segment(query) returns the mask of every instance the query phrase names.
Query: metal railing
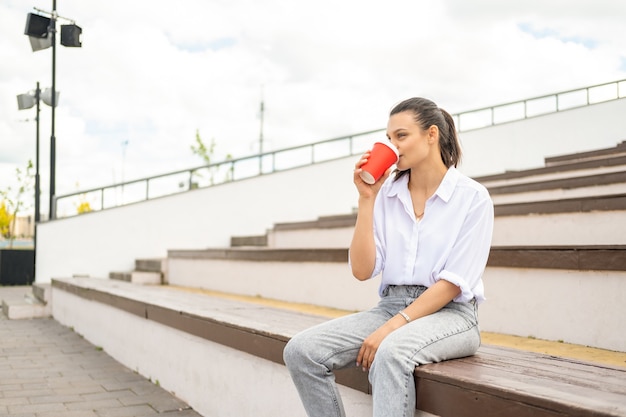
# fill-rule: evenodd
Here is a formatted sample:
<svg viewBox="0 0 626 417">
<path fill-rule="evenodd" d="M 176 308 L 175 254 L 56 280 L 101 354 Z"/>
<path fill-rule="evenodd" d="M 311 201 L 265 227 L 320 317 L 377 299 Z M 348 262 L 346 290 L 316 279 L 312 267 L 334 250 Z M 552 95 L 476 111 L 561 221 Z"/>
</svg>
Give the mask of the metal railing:
<svg viewBox="0 0 626 417">
<path fill-rule="evenodd" d="M 282 149 L 163 174 L 76 192 L 59 196 L 54 199 L 54 218 L 70 217 L 78 214 L 77 206 L 87 201 L 91 210 L 103 210 L 191 190 L 230 182 L 342 158 L 362 153 L 370 147 L 373 141 L 380 138 L 385 129 L 379 129 L 288 148 Z M 613 82 L 526 99 L 464 112 L 453 115 L 458 132 L 463 132 L 516 121 L 626 97 L 626 79 Z"/>
<path fill-rule="evenodd" d="M 138 179 L 131 181 L 80 191 L 55 197 L 54 204 L 56 218 L 70 217 L 78 214 L 77 206 L 87 201 L 91 210 L 95 211 L 107 209 L 187 191 L 273 173 L 329 161 L 363 153 L 370 147 L 374 140 L 379 139 L 385 128 L 349 135 L 309 144 L 287 148 L 196 167 Z"/>
<path fill-rule="evenodd" d="M 626 97 L 626 79 L 612 82 L 571 90 L 546 95 L 472 110 L 453 115 L 458 132 L 473 130 L 549 114 L 622 98 Z"/>
</svg>

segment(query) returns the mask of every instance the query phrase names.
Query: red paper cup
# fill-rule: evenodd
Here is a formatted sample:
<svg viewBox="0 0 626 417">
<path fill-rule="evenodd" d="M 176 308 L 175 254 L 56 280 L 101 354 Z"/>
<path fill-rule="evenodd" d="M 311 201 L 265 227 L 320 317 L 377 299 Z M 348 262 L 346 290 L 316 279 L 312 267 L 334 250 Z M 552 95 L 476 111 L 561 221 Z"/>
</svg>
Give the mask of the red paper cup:
<svg viewBox="0 0 626 417">
<path fill-rule="evenodd" d="M 393 164 L 397 163 L 399 157 L 397 149 L 392 145 L 390 143 L 381 141 L 374 144 L 367 161 L 364 165 L 361 166 L 362 171 L 360 175 L 363 181 L 369 184 L 373 184 L 380 179 L 383 175 Z"/>
</svg>

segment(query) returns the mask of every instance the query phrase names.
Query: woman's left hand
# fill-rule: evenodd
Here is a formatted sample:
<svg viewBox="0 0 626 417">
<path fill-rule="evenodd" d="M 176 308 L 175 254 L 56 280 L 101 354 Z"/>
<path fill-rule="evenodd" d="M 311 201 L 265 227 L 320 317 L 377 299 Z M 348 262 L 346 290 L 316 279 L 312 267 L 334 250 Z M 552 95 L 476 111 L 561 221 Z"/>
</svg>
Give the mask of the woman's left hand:
<svg viewBox="0 0 626 417">
<path fill-rule="evenodd" d="M 375 357 L 378 348 L 386 336 L 394 330 L 388 323 L 386 323 L 371 334 L 365 339 L 358 353 L 356 364 L 362 367 L 363 371 L 366 371 L 370 369 Z"/>
</svg>

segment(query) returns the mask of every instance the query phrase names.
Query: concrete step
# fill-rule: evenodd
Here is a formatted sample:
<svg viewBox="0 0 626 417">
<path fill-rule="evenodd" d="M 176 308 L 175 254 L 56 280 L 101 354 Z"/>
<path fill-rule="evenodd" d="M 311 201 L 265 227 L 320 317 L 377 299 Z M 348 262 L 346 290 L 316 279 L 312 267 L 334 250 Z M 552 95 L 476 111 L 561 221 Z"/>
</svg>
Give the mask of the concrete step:
<svg viewBox="0 0 626 417">
<path fill-rule="evenodd" d="M 32 291 L 35 298 L 44 304 L 48 304 L 51 300 L 51 284 L 47 283 L 34 283 L 32 286 Z"/>
<path fill-rule="evenodd" d="M 46 317 L 51 316 L 51 303 L 43 303 L 32 294 L 27 294 L 21 299 L 13 298 L 7 299 L 2 301 L 2 311 L 5 316 L 10 319 L 26 319 Z"/>
<path fill-rule="evenodd" d="M 130 282 L 137 284 L 150 285 L 160 285 L 167 281 L 167 259 L 161 258 L 144 258 L 144 259 L 135 259 L 135 268 L 133 271 L 117 272 L 109 272 L 109 279 Z"/>
<path fill-rule="evenodd" d="M 239 236 L 231 237 L 231 241 L 230 243 L 231 247 L 262 247 L 268 245 L 268 235 L 252 235 L 250 236 Z"/>
<path fill-rule="evenodd" d="M 135 259 L 135 271 L 150 272 L 156 272 L 163 273 L 166 269 L 167 264 L 166 259 L 160 258 L 152 258 L 148 259 Z"/>
<path fill-rule="evenodd" d="M 111 272 L 108 277 L 113 280 L 125 281 L 137 284 L 150 285 L 160 285 L 163 283 L 162 276 L 161 272 L 133 271 L 132 271 L 130 272 Z"/>
<path fill-rule="evenodd" d="M 131 280 L 131 272 L 110 272 L 109 275 L 109 279 L 121 281 L 130 282 Z"/>
<path fill-rule="evenodd" d="M 2 312 L 8 319 L 25 319 L 47 317 L 51 316 L 51 284 L 46 284 L 36 283 L 31 286 L 7 287 L 3 287 L 1 295 Z"/>
<path fill-rule="evenodd" d="M 130 282 L 138 284 L 151 285 L 162 285 L 162 273 L 158 272 L 134 271 L 130 273 L 131 277 Z"/>
</svg>

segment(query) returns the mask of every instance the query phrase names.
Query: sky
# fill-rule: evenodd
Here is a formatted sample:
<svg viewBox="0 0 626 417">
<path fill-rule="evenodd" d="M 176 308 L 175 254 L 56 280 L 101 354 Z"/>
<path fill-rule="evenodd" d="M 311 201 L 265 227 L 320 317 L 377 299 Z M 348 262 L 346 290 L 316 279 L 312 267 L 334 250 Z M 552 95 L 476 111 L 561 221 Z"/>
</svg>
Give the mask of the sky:
<svg viewBox="0 0 626 417">
<path fill-rule="evenodd" d="M 176 2 L 157 0 L 58 0 L 59 25 L 73 21 L 82 28 L 82 48 L 56 47 L 56 87 L 60 93 L 56 116 L 56 193 L 60 195 L 201 165 L 203 160 L 191 151 L 197 131 L 205 143 L 215 141 L 214 161 L 253 154 L 259 151 L 261 131 L 260 102 L 264 103 L 262 130 L 264 151 L 274 150 L 385 127 L 389 110 L 399 101 L 415 95 L 429 98 L 451 113 L 459 112 L 626 78 L 626 0 L 320 0 L 313 2 L 294 0 L 181 0 Z M 42 89 L 52 86 L 52 49 L 33 52 L 24 31 L 27 14 L 38 9 L 51 12 L 52 2 L 36 0 L 3 0 L 0 4 L 0 190 L 15 186 L 15 171 L 35 159 L 35 109 L 18 111 L 16 95 L 33 91 L 38 80 Z M 51 109 L 42 103 L 40 118 L 40 163 L 43 202 L 48 199 Z"/>
</svg>

